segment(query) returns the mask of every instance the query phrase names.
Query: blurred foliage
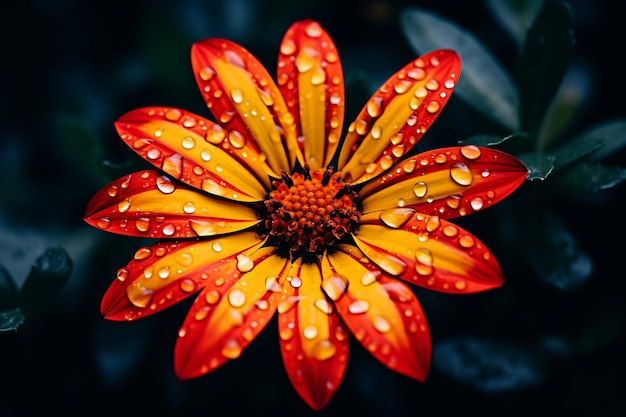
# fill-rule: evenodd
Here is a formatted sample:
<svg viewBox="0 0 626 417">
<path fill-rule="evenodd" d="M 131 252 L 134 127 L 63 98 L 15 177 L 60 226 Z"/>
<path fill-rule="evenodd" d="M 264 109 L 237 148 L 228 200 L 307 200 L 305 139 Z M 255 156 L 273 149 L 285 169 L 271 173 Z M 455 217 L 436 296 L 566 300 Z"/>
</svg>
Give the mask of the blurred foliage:
<svg viewBox="0 0 626 417">
<path fill-rule="evenodd" d="M 434 0 L 300 1 L 248 0 L 100 2 L 27 0 L 6 6 L 6 14 L 17 25 L 3 25 L 7 63 L 0 78 L 0 174 L 4 180 L 0 212 L 0 357 L 5 359 L 0 390 L 0 415 L 15 416 L 46 412 L 84 412 L 79 397 L 102 412 L 179 415 L 195 412 L 235 415 L 292 411 L 295 415 L 408 415 L 480 412 L 484 415 L 527 415 L 538 410 L 561 415 L 620 415 L 626 412 L 620 397 L 626 387 L 626 304 L 619 238 L 626 229 L 621 207 L 625 173 L 626 115 L 620 99 L 626 92 L 619 79 L 619 46 L 625 41 L 618 2 L 581 0 L 485 0 L 481 2 L 442 2 Z M 108 182 L 145 165 L 117 138 L 112 122 L 124 112 L 146 105 L 170 105 L 207 115 L 191 73 L 188 48 L 197 39 L 216 36 L 232 39 L 248 48 L 273 73 L 279 40 L 292 21 L 306 18 L 318 19 L 337 43 L 347 83 L 346 122 L 357 113 L 376 87 L 415 56 L 434 48 L 453 48 L 461 55 L 463 66 L 460 81 L 446 109 L 419 145 L 424 147 L 468 143 L 499 148 L 517 155 L 531 170 L 527 183 L 505 202 L 461 221 L 493 250 L 505 274 L 505 287 L 488 293 L 459 298 L 418 290 L 433 336 L 433 369 L 425 384 L 415 383 L 382 367 L 354 342 L 347 374 L 334 399 L 322 413 L 312 413 L 291 389 L 282 366 L 272 323 L 238 360 L 206 377 L 180 383 L 173 375 L 171 355 L 176 331 L 188 307 L 184 303 L 156 317 L 133 323 L 106 323 L 99 314 L 99 301 L 118 269 L 141 243 L 91 230 L 81 221 L 88 198 Z M 30 401 L 36 391 L 41 401 Z"/>
</svg>

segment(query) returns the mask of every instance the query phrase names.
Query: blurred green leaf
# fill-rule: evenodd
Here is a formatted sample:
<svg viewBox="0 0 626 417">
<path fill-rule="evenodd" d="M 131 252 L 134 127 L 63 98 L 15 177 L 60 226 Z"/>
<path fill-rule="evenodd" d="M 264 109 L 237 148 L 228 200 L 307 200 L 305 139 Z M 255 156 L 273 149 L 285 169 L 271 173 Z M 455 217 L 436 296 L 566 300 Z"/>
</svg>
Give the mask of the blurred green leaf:
<svg viewBox="0 0 626 417">
<path fill-rule="evenodd" d="M 569 64 L 570 58 L 574 45 L 574 36 L 572 26 L 572 14 L 570 6 L 564 2 L 556 0 L 546 0 L 537 17 L 528 31 L 518 70 L 518 76 L 521 106 L 521 120 L 523 130 L 527 131 L 536 136 L 547 108 L 552 101 Z"/>
<path fill-rule="evenodd" d="M 433 367 L 443 374 L 456 381 L 473 387 L 484 392 L 501 392 L 514 391 L 538 385 L 544 380 L 549 370 L 548 363 L 542 355 L 518 344 L 474 338 L 452 338 L 436 344 L 433 349 Z"/>
<path fill-rule="evenodd" d="M 559 169 L 583 158 L 591 154 L 603 146 L 603 139 L 597 137 L 579 136 L 558 149 L 554 151 L 555 157 L 555 170 Z"/>
<path fill-rule="evenodd" d="M 580 135 L 580 140 L 601 141 L 603 144 L 602 148 L 596 152 L 590 158 L 597 161 L 608 157 L 621 150 L 626 144 L 626 119 L 622 118 L 604 122 L 600 124 L 591 127 Z"/>
<path fill-rule="evenodd" d="M 414 7 L 403 10 L 401 17 L 401 27 L 411 46 L 419 54 L 441 48 L 455 49 L 462 59 L 462 69 L 460 78 L 454 94 L 458 96 L 480 113 L 511 131 L 519 131 L 518 102 L 518 94 L 509 74 L 503 69 L 501 65 L 492 55 L 488 49 L 471 34 L 455 24 L 431 12 Z"/>
<path fill-rule="evenodd" d="M 486 5 L 496 20 L 506 32 L 510 33 L 517 45 L 521 48 L 524 42 L 527 30 L 533 20 L 536 16 L 542 5 L 544 0 L 485 0 Z"/>
<path fill-rule="evenodd" d="M 19 307 L 14 309 L 5 311 L 0 311 L 0 332 L 15 330 L 22 324 L 25 318 L 23 314 L 21 313 Z"/>
<path fill-rule="evenodd" d="M 66 148 L 66 152 L 81 171 L 98 183 L 107 183 L 110 179 L 103 170 L 103 161 L 105 151 L 102 142 L 93 131 L 85 120 L 75 116 L 66 115 L 62 115 L 57 118 L 57 126 L 62 142 Z"/>
<path fill-rule="evenodd" d="M 528 180 L 544 180 L 552 173 L 554 166 L 555 156 L 553 155 L 540 152 L 534 152 L 530 153 L 525 153 L 517 156 L 529 169 Z"/>
<path fill-rule="evenodd" d="M 20 289 L 20 297 L 21 306 L 25 314 L 29 314 L 34 312 L 38 312 L 50 304 L 59 291 L 65 286 L 69 279 L 73 268 L 73 264 L 69 255 L 64 248 L 57 246 L 49 248 L 35 260 L 30 272 Z"/>
<path fill-rule="evenodd" d="M 459 145 L 465 145 L 472 144 L 477 146 L 488 147 L 499 145 L 508 140 L 513 139 L 525 139 L 529 137 L 525 133 L 519 132 L 521 133 L 515 133 L 511 135 L 503 137 L 498 135 L 481 134 L 472 136 L 464 140 L 458 142 Z"/>
<path fill-rule="evenodd" d="M 17 284 L 9 272 L 0 264 L 0 311 L 10 308 L 16 307 L 18 304 L 17 296 L 18 296 Z"/>
<path fill-rule="evenodd" d="M 577 289 L 584 285 L 593 273 L 593 262 L 589 255 L 580 248 L 575 236 L 569 230 L 561 217 L 549 207 L 542 205 L 538 202 L 534 202 L 534 210 L 521 210 L 521 238 L 523 254 L 531 268 L 544 283 L 565 291 Z"/>
<path fill-rule="evenodd" d="M 617 166 L 604 166 L 599 163 L 582 163 L 574 166 L 566 171 L 564 175 L 557 176 L 553 184 L 552 184 L 557 191 L 562 194 L 567 194 L 574 197 L 579 197 L 583 196 L 587 193 L 591 193 L 612 188 L 626 180 L 626 168 Z"/>
</svg>

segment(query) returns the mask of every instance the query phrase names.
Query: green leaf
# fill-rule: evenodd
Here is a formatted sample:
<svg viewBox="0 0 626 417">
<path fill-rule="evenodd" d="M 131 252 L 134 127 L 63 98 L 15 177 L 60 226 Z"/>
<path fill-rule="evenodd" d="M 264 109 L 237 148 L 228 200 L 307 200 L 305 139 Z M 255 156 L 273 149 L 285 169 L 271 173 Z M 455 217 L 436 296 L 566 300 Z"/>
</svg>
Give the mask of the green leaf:
<svg viewBox="0 0 626 417">
<path fill-rule="evenodd" d="M 527 30 L 542 6 L 544 0 L 486 0 L 485 2 L 488 9 L 505 31 L 509 33 L 520 48 L 521 48 L 524 42 Z"/>
<path fill-rule="evenodd" d="M 547 284 L 565 291 L 578 289 L 584 285 L 592 275 L 593 269 L 593 262 L 590 256 L 580 248 L 575 236 L 570 232 L 561 217 L 554 211 L 546 206 L 541 206 L 539 202 L 535 202 L 532 210 L 521 210 L 522 227 L 520 229 L 523 244 L 522 249 L 528 264 L 541 280 Z"/>
<path fill-rule="evenodd" d="M 23 314 L 21 313 L 19 307 L 14 309 L 5 311 L 0 311 L 0 332 L 15 330 L 22 324 L 25 318 Z"/>
<path fill-rule="evenodd" d="M 555 176 L 555 182 L 552 184 L 559 193 L 570 195 L 574 197 L 580 197 L 588 193 L 596 192 L 612 188 L 622 183 L 626 178 L 626 168 L 615 166 L 604 166 L 599 163 L 581 163 L 567 170 L 564 175 Z"/>
<path fill-rule="evenodd" d="M 621 150 L 626 144 L 626 119 L 622 118 L 604 122 L 598 125 L 593 126 L 580 135 L 581 140 L 590 140 L 594 141 L 598 140 L 602 142 L 603 146 L 591 156 L 591 159 L 597 161 L 608 157 Z"/>
<path fill-rule="evenodd" d="M 0 311 L 9 308 L 17 307 L 18 303 L 17 297 L 18 297 L 17 285 L 15 281 L 7 270 L 0 264 Z"/>
<path fill-rule="evenodd" d="M 561 147 L 554 152 L 556 157 L 555 164 L 555 170 L 560 169 L 591 154 L 599 149 L 603 144 L 603 140 L 599 138 L 579 137 L 570 141 L 565 145 Z"/>
<path fill-rule="evenodd" d="M 555 157 L 556 156 L 539 152 L 535 152 L 531 153 L 527 153 L 517 156 L 525 165 L 529 169 L 529 173 L 527 177 L 528 180 L 544 180 L 553 172 Z"/>
<path fill-rule="evenodd" d="M 403 10 L 401 17 L 401 27 L 412 48 L 419 54 L 441 48 L 455 49 L 460 56 L 462 61 L 461 76 L 454 93 L 469 105 L 485 116 L 511 131 L 519 131 L 518 106 L 518 94 L 509 74 L 502 67 L 485 46 L 481 43 L 471 34 L 457 25 L 431 12 L 414 7 Z"/>
<path fill-rule="evenodd" d="M 515 139 L 527 139 L 529 136 L 522 132 L 518 132 L 508 136 L 503 137 L 498 135 L 494 135 L 482 134 L 472 136 L 464 140 L 458 142 L 459 145 L 467 145 L 472 144 L 477 146 L 488 147 L 495 146 L 499 145 L 508 140 Z"/>
<path fill-rule="evenodd" d="M 546 0 L 542 8 L 527 34 L 518 71 L 519 88 L 521 101 L 521 115 L 522 129 L 536 136 L 547 108 L 552 101 L 555 94 L 567 69 L 574 44 L 571 8 L 567 3 L 555 0 Z"/>
<path fill-rule="evenodd" d="M 30 272 L 20 289 L 21 305 L 26 314 L 37 312 L 48 306 L 57 294 L 65 285 L 69 279 L 73 268 L 73 263 L 68 253 L 62 247 L 56 246 L 49 248 L 35 260 Z"/>
</svg>

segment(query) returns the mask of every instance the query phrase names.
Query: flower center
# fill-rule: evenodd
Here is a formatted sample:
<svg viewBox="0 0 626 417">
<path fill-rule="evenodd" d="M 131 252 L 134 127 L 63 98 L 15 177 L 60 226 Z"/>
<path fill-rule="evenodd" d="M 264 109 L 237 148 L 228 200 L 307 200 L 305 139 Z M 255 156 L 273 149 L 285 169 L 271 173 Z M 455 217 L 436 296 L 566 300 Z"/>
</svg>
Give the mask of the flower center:
<svg viewBox="0 0 626 417">
<path fill-rule="evenodd" d="M 265 226 L 269 234 L 275 238 L 277 246 L 283 255 L 292 258 L 311 255 L 321 256 L 325 251 L 357 229 L 360 215 L 355 204 L 356 193 L 331 169 L 311 172 L 306 167 L 303 173 L 282 174 L 282 179 L 273 181 L 274 190 L 270 192 L 269 199 L 265 201 L 267 212 Z"/>
</svg>

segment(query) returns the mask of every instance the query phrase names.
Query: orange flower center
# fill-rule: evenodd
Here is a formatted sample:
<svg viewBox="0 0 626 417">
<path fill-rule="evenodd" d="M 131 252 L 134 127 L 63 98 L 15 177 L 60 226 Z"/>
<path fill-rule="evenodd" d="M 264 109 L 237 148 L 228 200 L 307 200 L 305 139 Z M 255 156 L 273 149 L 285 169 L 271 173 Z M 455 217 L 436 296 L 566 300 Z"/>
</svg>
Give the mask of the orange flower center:
<svg viewBox="0 0 626 417">
<path fill-rule="evenodd" d="M 284 256 L 292 257 L 315 255 L 320 256 L 325 251 L 357 229 L 360 215 L 355 204 L 356 193 L 331 169 L 311 172 L 306 167 L 303 173 L 282 174 L 282 179 L 273 181 L 274 190 L 270 192 L 270 198 L 265 201 L 267 212 L 265 226 L 270 236 L 275 238 L 277 246 Z"/>
</svg>

